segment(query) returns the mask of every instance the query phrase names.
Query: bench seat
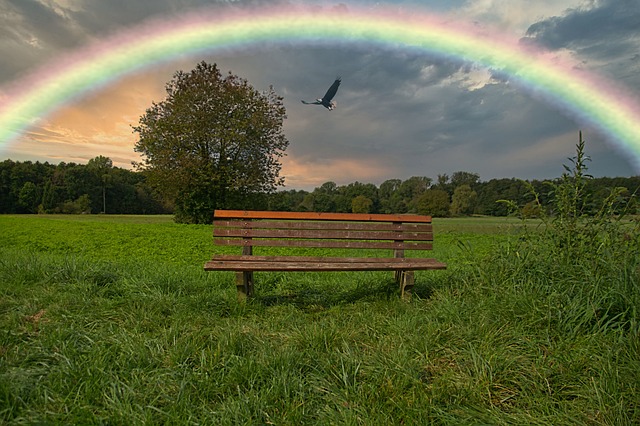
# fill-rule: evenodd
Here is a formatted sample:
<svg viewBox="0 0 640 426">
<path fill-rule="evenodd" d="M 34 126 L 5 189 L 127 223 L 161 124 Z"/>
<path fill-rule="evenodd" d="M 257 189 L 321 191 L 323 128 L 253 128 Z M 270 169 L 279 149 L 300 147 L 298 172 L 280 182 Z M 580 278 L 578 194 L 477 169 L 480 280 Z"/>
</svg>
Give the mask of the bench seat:
<svg viewBox="0 0 640 426">
<path fill-rule="evenodd" d="M 233 255 L 215 255 L 205 266 L 205 270 L 210 271 L 215 270 L 238 271 L 362 271 L 366 270 L 379 271 L 412 270 L 446 269 L 446 265 L 432 258 L 371 258 L 347 257 L 276 256 Z"/>
</svg>

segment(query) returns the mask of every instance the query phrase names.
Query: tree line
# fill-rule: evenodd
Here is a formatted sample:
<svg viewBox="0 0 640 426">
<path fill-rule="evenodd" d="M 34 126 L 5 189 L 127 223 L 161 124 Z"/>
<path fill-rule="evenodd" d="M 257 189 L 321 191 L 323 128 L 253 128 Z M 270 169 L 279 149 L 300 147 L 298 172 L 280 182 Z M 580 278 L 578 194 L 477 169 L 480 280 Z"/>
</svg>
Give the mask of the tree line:
<svg viewBox="0 0 640 426">
<path fill-rule="evenodd" d="M 409 213 L 428 214 L 438 217 L 461 216 L 474 214 L 496 216 L 509 215 L 509 204 L 500 200 L 511 200 L 521 207 L 521 214 L 535 217 L 537 208 L 531 196 L 531 187 L 540 195 L 540 202 L 543 207 L 551 208 L 553 183 L 557 183 L 559 179 L 529 181 L 513 178 L 493 179 L 481 182 L 479 174 L 459 170 L 451 175 L 438 175 L 436 179 L 423 176 L 415 176 L 405 180 L 390 179 L 377 186 L 371 183 L 354 182 L 344 185 L 327 182 L 311 191 L 291 189 L 272 192 L 258 192 L 249 197 L 221 199 L 217 208 L 289 211 L 378 213 Z M 6 160 L 0 163 L 0 213 L 5 213 L 128 214 L 174 214 L 174 206 L 171 200 L 165 200 L 149 185 L 145 173 L 114 167 L 110 158 L 99 156 L 89 161 L 86 165 L 62 162 L 56 165 L 48 163 Z M 606 177 L 588 179 L 586 189 L 595 201 L 603 200 L 616 188 L 623 188 L 619 205 L 631 206 L 631 213 L 638 213 L 638 204 L 634 199 L 640 188 L 640 176 L 612 178 Z"/>
<path fill-rule="evenodd" d="M 48 163 L 26 161 L 22 162 L 7 160 L 0 162 L 0 213 L 24 213 L 28 214 L 41 213 L 88 214 L 93 213 L 124 214 L 159 214 L 172 212 L 171 206 L 163 202 L 146 183 L 145 174 L 112 166 L 112 159 L 101 156 L 90 160 L 86 165 L 62 162 L 56 165 Z"/>
<path fill-rule="evenodd" d="M 536 217 L 540 212 L 536 209 L 545 208 L 547 214 L 554 214 L 553 209 L 554 188 L 563 178 L 544 180 L 525 180 L 513 178 L 492 179 L 488 181 L 481 181 L 478 174 L 459 170 L 451 175 L 439 175 L 435 181 L 428 177 L 415 176 L 406 180 L 392 179 L 385 181 L 378 187 L 373 184 L 357 182 L 339 186 L 332 182 L 327 182 L 310 192 L 294 190 L 276 192 L 268 197 L 267 207 L 272 210 L 295 211 L 377 213 L 414 213 L 443 217 L 477 215 L 502 216 L 510 215 L 513 204 L 519 206 L 519 214 L 528 217 Z M 593 206 L 585 206 L 584 213 L 595 214 L 599 204 L 614 192 L 618 193 L 617 207 L 626 209 L 626 213 L 640 213 L 640 205 L 635 197 L 640 191 L 640 176 L 590 178 L 586 180 L 585 192 L 593 202 Z M 532 196 L 532 188 L 539 197 L 539 206 Z"/>
</svg>

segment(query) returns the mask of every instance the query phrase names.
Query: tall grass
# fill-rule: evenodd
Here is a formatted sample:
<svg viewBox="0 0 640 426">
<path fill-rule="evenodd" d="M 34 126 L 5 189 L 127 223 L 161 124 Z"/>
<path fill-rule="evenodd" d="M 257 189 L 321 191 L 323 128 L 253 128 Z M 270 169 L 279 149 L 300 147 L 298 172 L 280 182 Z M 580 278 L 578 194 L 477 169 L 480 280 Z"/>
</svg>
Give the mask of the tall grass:
<svg viewBox="0 0 640 426">
<path fill-rule="evenodd" d="M 478 218 L 480 233 L 473 232 L 473 220 L 464 219 L 465 232 L 456 232 L 455 221 L 436 223 L 436 257 L 450 264 L 447 271 L 418 271 L 411 303 L 400 300 L 391 274 L 380 272 L 338 273 L 258 273 L 255 299 L 238 305 L 232 273 L 203 273 L 202 264 L 210 254 L 211 228 L 163 223 L 135 223 L 134 219 L 91 222 L 70 218 L 0 217 L 0 421 L 9 424 L 381 424 L 586 424 L 611 425 L 640 423 L 640 334 L 638 324 L 638 293 L 637 224 L 609 216 L 598 218 L 577 217 L 571 232 L 556 214 L 534 222 L 527 221 L 516 235 L 510 225 L 489 234 L 485 222 Z M 575 185 L 572 176 L 557 185 Z"/>
<path fill-rule="evenodd" d="M 596 206 L 595 214 L 586 215 L 587 207 L 593 212 L 594 202 L 585 190 L 588 157 L 584 153 L 584 142 L 581 134 L 575 156 L 558 182 L 552 185 L 553 211 L 547 215 L 538 203 L 541 220 L 531 224 L 524 219 L 521 238 L 511 240 L 491 255 L 490 262 L 477 264 L 473 278 L 478 286 L 484 285 L 496 305 L 505 321 L 518 321 L 524 336 L 538 336 L 540 356 L 550 361 L 545 370 L 563 369 L 563 374 L 543 375 L 549 394 L 560 393 L 582 404 L 590 424 L 636 424 L 640 418 L 640 287 L 639 283 L 640 269 L 640 221 L 612 213 L 626 210 L 619 205 L 620 188 L 612 188 L 609 196 Z M 537 203 L 539 195 L 532 189 L 530 193 Z"/>
<path fill-rule="evenodd" d="M 522 282 L 531 281 L 535 286 L 556 299 L 561 309 L 555 316 L 564 326 L 574 330 L 593 331 L 603 328 L 620 327 L 637 333 L 640 302 L 640 288 L 638 284 L 640 236 L 640 222 L 637 217 L 630 220 L 624 214 L 614 215 L 616 211 L 626 211 L 620 204 L 622 188 L 611 188 L 610 195 L 598 204 L 585 192 L 589 157 L 584 153 L 585 145 L 581 133 L 575 156 L 571 160 L 573 167 L 565 166 L 566 171 L 558 182 L 552 185 L 553 206 L 552 215 L 548 215 L 538 203 L 538 210 L 542 220 L 532 229 L 525 219 L 523 224 L 524 234 L 520 239 L 511 241 L 505 250 L 497 252 L 496 256 L 503 261 L 494 264 L 515 279 Z M 537 204 L 540 195 L 531 189 L 531 193 Z M 596 214 L 586 214 L 587 207 Z M 496 271 L 487 271 L 493 275 Z"/>
</svg>

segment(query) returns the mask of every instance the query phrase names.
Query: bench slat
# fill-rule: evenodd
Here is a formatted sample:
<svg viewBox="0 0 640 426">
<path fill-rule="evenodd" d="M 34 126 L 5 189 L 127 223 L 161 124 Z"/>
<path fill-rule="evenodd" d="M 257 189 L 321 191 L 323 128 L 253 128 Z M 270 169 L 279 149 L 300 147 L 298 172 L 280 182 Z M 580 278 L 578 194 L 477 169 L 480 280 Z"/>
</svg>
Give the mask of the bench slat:
<svg viewBox="0 0 640 426">
<path fill-rule="evenodd" d="M 314 256 L 271 256 L 249 255 L 237 255 L 217 254 L 212 257 L 212 261 L 265 262 L 316 262 L 329 263 L 333 262 L 340 263 L 388 263 L 401 265 L 404 263 L 426 261 L 430 262 L 436 259 L 414 258 L 400 258 L 378 257 L 362 258 L 364 257 L 336 257 Z"/>
<path fill-rule="evenodd" d="M 408 223 L 413 222 L 422 223 L 431 222 L 431 216 L 404 214 L 365 214 L 343 213 L 293 212 L 259 211 L 224 210 L 214 210 L 214 218 L 258 219 L 275 219 L 298 220 L 326 220 L 349 221 L 374 222 L 401 222 Z"/>
<path fill-rule="evenodd" d="M 264 239 L 216 238 L 213 243 L 220 246 L 267 247 L 290 247 L 313 248 L 334 248 L 357 249 L 418 250 L 432 250 L 432 243 L 422 242 L 377 241 L 356 241 L 334 240 L 294 240 L 290 239 L 276 240 Z"/>
<path fill-rule="evenodd" d="M 412 259 L 402 263 L 396 262 L 339 262 L 333 261 L 328 263 L 324 261 L 270 261 L 266 262 L 254 261 L 212 260 L 206 263 L 204 269 L 208 271 L 321 271 L 361 271 L 365 270 L 378 271 L 393 271 L 400 270 L 404 271 L 415 270 L 423 270 L 446 269 L 446 265 L 434 259 Z"/>
<path fill-rule="evenodd" d="M 417 232 L 373 231 L 348 231 L 333 230 L 277 229 L 247 229 L 225 228 L 214 228 L 214 237 L 267 238 L 274 238 L 279 239 L 283 238 L 308 239 L 376 240 L 431 241 L 433 238 L 432 233 L 428 232 L 423 233 Z"/>
<path fill-rule="evenodd" d="M 267 229 L 296 229 L 345 230 L 389 231 L 432 232 L 432 224 L 408 223 L 384 223 L 376 222 L 372 223 L 352 222 L 342 222 L 332 221 L 326 222 L 304 221 L 300 222 L 284 221 L 242 221 L 216 220 L 213 228 Z"/>
</svg>

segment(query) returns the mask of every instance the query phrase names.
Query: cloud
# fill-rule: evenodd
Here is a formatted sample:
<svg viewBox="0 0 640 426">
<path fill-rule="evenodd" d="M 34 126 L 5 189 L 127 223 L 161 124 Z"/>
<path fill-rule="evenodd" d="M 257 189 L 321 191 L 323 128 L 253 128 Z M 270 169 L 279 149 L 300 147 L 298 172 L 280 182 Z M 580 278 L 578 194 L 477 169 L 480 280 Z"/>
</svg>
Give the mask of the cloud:
<svg viewBox="0 0 640 426">
<path fill-rule="evenodd" d="M 17 142 L 7 149 L 7 154 L 21 159 L 30 154 L 35 158 L 42 158 L 45 153 L 53 158 L 62 158 L 68 154 L 70 159 L 79 159 L 77 152 L 85 152 L 82 157 L 93 158 L 98 155 L 103 155 L 111 158 L 118 167 L 131 168 L 131 162 L 139 159 L 133 148 L 136 138 L 131 126 L 137 124 L 138 120 L 154 100 L 161 100 L 164 95 L 164 81 L 169 79 L 174 71 L 172 67 L 165 68 L 159 67 L 154 72 L 129 76 L 101 91 L 95 92 L 59 109 L 53 114 L 40 120 Z"/>
<path fill-rule="evenodd" d="M 580 4 L 584 0 L 537 0 L 533 1 L 527 0 L 467 0 L 463 6 L 453 11 L 453 15 L 463 19 L 468 19 L 480 25 L 500 30 L 507 34 L 518 36 L 530 25 L 532 19 L 542 19 L 546 16 L 552 16 L 561 12 L 569 7 Z"/>
<path fill-rule="evenodd" d="M 530 25 L 522 41 L 526 43 L 534 43 L 572 56 L 582 62 L 580 66 L 631 88 L 640 88 L 640 55 L 637 50 L 640 45 L 640 5 L 637 0 L 596 0 L 585 6 L 566 10 L 561 16 L 555 16 Z"/>
<path fill-rule="evenodd" d="M 62 49 L 70 49 L 79 46 L 87 40 L 86 35 L 74 23 L 63 10 L 54 8 L 35 0 L 4 0 L 0 5 L 0 54 L 2 58 L 2 65 L 0 69 L 0 81 L 18 78 L 27 69 L 52 58 Z"/>
<path fill-rule="evenodd" d="M 78 46 L 85 38 L 74 23 L 69 17 L 65 9 L 48 5 L 35 0 L 5 0 L 5 4 L 1 6 L 3 11 L 2 18 L 5 29 L 5 34 L 13 35 L 14 39 L 25 44 L 41 49 Z"/>
<path fill-rule="evenodd" d="M 640 42 L 640 6 L 637 0 L 598 0 L 593 3 L 591 7 L 582 7 L 568 10 L 561 16 L 555 16 L 538 22 L 531 25 L 526 32 L 526 38 L 551 49 L 569 49 L 579 54 L 602 61 L 622 56 L 631 57 L 637 55 Z"/>
</svg>

